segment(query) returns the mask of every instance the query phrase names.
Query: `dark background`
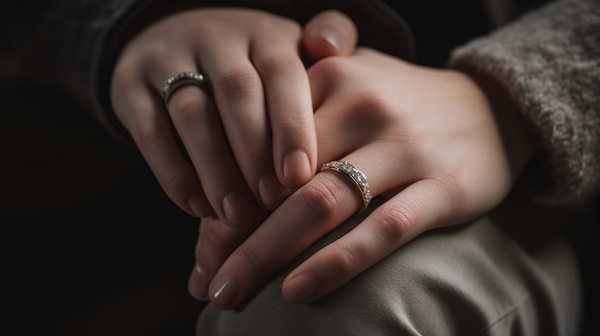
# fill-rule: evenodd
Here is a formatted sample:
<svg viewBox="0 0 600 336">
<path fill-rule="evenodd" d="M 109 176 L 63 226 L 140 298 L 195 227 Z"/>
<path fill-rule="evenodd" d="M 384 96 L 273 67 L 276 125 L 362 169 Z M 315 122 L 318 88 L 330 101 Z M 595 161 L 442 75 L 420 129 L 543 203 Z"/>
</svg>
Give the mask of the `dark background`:
<svg viewBox="0 0 600 336">
<path fill-rule="evenodd" d="M 137 150 L 124 147 L 113 140 L 80 109 L 67 99 L 38 86 L 20 86 L 0 94 L 3 107 L 0 116 L 0 222 L 2 254 L 2 307 L 10 310 L 3 317 L 5 330 L 13 335 L 192 335 L 196 318 L 203 306 L 187 294 L 187 278 L 193 265 L 193 251 L 198 231 L 198 221 L 177 208 L 164 194 Z M 433 66 L 444 66 L 451 49 L 477 35 L 484 35 L 489 29 L 479 0 L 458 1 L 389 1 L 408 21 L 416 34 L 418 63 Z M 551 209 L 563 224 L 562 229 L 571 238 L 578 253 L 584 279 L 585 311 L 584 335 L 600 335 L 600 328 L 595 320 L 600 312 L 596 303 L 600 301 L 598 268 L 600 209 L 594 207 L 600 199 L 572 206 Z M 541 1 L 531 0 L 522 2 L 534 7 Z"/>
<path fill-rule="evenodd" d="M 193 252 L 198 232 L 198 221 L 177 208 L 164 194 L 137 150 L 125 148 L 110 138 L 78 108 L 68 101 L 38 87 L 22 87 L 0 97 L 6 103 L 0 116 L 0 211 L 2 258 L 2 306 L 9 309 L 3 313 L 3 335 L 193 335 L 195 322 L 202 305 L 187 294 L 187 278 L 194 262 Z"/>
</svg>

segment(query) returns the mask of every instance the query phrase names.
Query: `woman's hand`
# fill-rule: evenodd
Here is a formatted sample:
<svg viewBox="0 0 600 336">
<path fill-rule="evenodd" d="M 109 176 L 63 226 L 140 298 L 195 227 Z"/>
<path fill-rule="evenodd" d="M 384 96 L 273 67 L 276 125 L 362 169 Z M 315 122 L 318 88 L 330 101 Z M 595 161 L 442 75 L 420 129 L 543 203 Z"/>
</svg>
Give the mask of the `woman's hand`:
<svg viewBox="0 0 600 336">
<path fill-rule="evenodd" d="M 373 196 L 381 196 L 387 200 L 353 230 L 311 257 L 288 275 L 283 285 L 283 295 L 292 303 L 310 302 L 336 289 L 407 242 L 429 229 L 465 222 L 482 214 L 496 206 L 507 194 L 523 167 L 536 153 L 535 142 L 517 109 L 497 84 L 482 78 L 475 78 L 454 70 L 439 70 L 417 66 L 369 49 L 360 49 L 355 55 L 345 58 L 328 58 L 317 63 L 308 70 L 312 92 L 318 143 L 318 165 L 334 160 L 347 160 L 366 175 Z M 355 213 L 361 207 L 361 198 L 349 180 L 336 172 L 322 172 L 293 194 L 229 256 L 234 246 L 223 243 L 243 239 L 237 231 L 215 225 L 216 219 L 203 220 L 201 228 L 205 234 L 200 238 L 197 250 L 197 264 L 216 273 L 208 291 L 210 300 L 221 309 L 233 309 L 248 298 L 265 280 L 292 260 L 302 251 Z M 206 298 L 207 294 L 194 285 L 194 271 L 190 280 L 190 290 L 195 297 Z"/>
<path fill-rule="evenodd" d="M 117 117 L 128 130 L 166 193 L 179 206 L 191 215 L 205 217 L 215 213 L 222 223 L 234 227 L 245 226 L 251 229 L 267 214 L 266 209 L 274 209 L 289 193 L 289 188 L 296 188 L 307 182 L 315 173 L 317 159 L 316 139 L 308 78 L 298 50 L 303 31 L 296 21 L 250 9 L 192 9 L 171 15 L 150 25 L 126 44 L 116 64 L 111 83 L 111 99 Z M 314 59 L 332 55 L 348 55 L 355 49 L 356 30 L 349 19 L 337 12 L 324 12 L 306 26 L 318 35 L 311 35 L 312 46 L 306 49 L 308 56 Z M 192 86 L 186 86 L 176 90 L 166 107 L 159 95 L 159 91 L 166 79 L 181 72 L 199 72 L 210 79 L 214 101 L 205 90 Z"/>
</svg>

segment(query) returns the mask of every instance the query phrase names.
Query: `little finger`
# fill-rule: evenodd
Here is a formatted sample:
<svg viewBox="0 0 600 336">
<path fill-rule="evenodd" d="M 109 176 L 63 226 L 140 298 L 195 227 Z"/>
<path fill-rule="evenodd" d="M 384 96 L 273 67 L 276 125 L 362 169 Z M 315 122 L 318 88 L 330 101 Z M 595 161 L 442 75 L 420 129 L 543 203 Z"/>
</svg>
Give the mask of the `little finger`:
<svg viewBox="0 0 600 336">
<path fill-rule="evenodd" d="M 209 216 L 214 212 L 205 196 L 198 176 L 180 149 L 172 129 L 170 119 L 162 101 L 144 85 L 127 85 L 122 88 L 116 81 L 112 86 L 111 99 L 115 113 L 131 135 L 156 178 L 171 200 L 181 208 L 190 214 L 199 217 Z"/>
<path fill-rule="evenodd" d="M 437 182 L 432 180 L 422 180 L 411 185 L 379 207 L 354 229 L 347 234 L 318 252 L 303 263 L 286 277 L 282 289 L 284 297 L 292 303 L 304 303 L 312 301 L 338 288 L 406 243 L 425 231 L 442 224 L 449 224 L 448 214 L 452 212 L 451 202 L 449 202 L 448 192 Z"/>
<path fill-rule="evenodd" d="M 318 239 L 336 227 L 362 207 L 363 198 L 356 188 L 359 182 L 354 182 L 348 177 L 336 172 L 322 172 L 287 199 L 226 261 L 215 276 L 209 290 L 211 302 L 221 309 L 232 309 L 239 305 L 251 295 L 267 278 L 287 264 Z M 393 181 L 377 178 L 393 175 L 403 165 L 396 165 L 387 158 L 378 158 L 369 145 L 345 157 L 368 176 L 373 175 L 373 181 L 369 176 L 370 192 L 374 196 L 404 182 L 400 178 Z"/>
</svg>

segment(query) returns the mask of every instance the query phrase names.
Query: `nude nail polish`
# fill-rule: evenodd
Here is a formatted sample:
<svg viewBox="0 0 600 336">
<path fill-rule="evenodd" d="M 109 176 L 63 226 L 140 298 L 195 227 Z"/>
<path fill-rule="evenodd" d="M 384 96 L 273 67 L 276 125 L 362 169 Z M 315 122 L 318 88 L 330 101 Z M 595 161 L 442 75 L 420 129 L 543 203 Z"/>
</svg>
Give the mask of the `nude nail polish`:
<svg viewBox="0 0 600 336">
<path fill-rule="evenodd" d="M 278 203 L 286 196 L 286 188 L 280 184 L 277 178 L 274 174 L 268 174 L 262 177 L 259 183 L 258 188 L 259 194 L 264 205 L 270 205 Z"/>
<path fill-rule="evenodd" d="M 208 275 L 201 266 L 200 264 L 196 263 L 192 272 L 189 279 L 188 288 L 191 295 L 195 298 L 199 300 L 203 300 L 207 297 L 208 291 L 208 287 L 210 283 Z"/>
<path fill-rule="evenodd" d="M 297 180 L 307 178 L 311 171 L 310 163 L 307 154 L 300 150 L 296 150 L 287 155 L 284 161 L 283 172 L 285 177 L 290 179 Z"/>
<path fill-rule="evenodd" d="M 250 204 L 246 196 L 242 192 L 238 191 L 231 191 L 224 197 L 223 202 L 223 208 L 225 215 L 227 219 L 238 219 L 243 217 L 250 212 Z"/>
<path fill-rule="evenodd" d="M 216 279 L 211 287 L 216 289 L 212 295 L 212 301 L 219 307 L 229 307 L 234 304 L 237 298 L 238 293 L 236 284 L 234 280 L 230 277 L 226 275 L 223 275 Z"/>
<path fill-rule="evenodd" d="M 301 303 L 303 302 L 316 292 L 318 286 L 318 282 L 315 276 L 311 274 L 302 274 L 297 276 L 290 281 L 285 285 L 284 292 L 286 298 L 290 301 L 296 303 Z"/>
</svg>

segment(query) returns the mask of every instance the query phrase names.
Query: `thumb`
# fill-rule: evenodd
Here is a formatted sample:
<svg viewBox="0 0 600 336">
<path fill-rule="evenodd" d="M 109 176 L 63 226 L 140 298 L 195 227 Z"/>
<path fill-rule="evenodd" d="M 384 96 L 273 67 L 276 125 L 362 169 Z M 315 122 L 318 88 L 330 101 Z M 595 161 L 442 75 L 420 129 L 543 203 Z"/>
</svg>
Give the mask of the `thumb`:
<svg viewBox="0 0 600 336">
<path fill-rule="evenodd" d="M 353 21 L 347 15 L 335 10 L 328 10 L 320 13 L 313 17 L 304 27 L 302 41 L 307 56 L 310 61 L 316 62 L 326 57 L 335 56 L 346 56 L 352 54 L 355 49 L 358 37 L 357 29 Z"/>
</svg>

